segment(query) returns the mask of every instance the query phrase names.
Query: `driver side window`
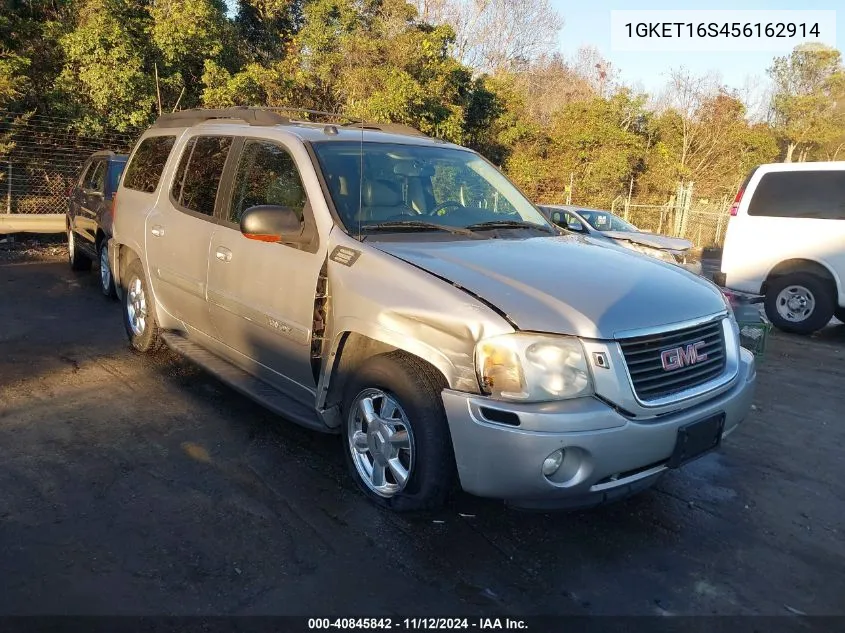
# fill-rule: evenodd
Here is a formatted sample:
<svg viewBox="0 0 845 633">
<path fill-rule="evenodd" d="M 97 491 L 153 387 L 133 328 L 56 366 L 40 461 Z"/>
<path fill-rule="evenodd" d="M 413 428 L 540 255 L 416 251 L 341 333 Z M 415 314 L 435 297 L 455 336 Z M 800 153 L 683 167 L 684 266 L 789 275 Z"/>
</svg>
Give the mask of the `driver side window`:
<svg viewBox="0 0 845 633">
<path fill-rule="evenodd" d="M 265 141 L 246 140 L 238 164 L 234 182 L 232 199 L 227 218 L 229 222 L 239 224 L 243 212 L 250 207 L 261 205 L 275 205 L 291 208 L 303 223 L 304 208 L 307 201 L 305 190 L 293 158 L 286 150 L 277 144 Z"/>
</svg>

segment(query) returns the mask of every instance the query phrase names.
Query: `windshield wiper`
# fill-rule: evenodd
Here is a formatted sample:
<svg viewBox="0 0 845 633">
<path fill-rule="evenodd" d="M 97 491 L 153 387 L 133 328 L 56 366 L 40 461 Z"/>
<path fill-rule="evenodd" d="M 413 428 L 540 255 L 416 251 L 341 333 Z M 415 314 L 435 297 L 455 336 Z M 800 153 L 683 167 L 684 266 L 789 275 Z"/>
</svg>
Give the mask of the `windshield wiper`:
<svg viewBox="0 0 845 633">
<path fill-rule="evenodd" d="M 413 221 L 395 221 L 383 222 L 372 224 L 366 224 L 361 226 L 362 231 L 370 230 L 374 229 L 379 230 L 401 230 L 405 229 L 414 230 L 437 230 L 446 232 L 457 235 L 461 235 L 477 239 L 481 237 L 469 229 L 430 222 Z"/>
<path fill-rule="evenodd" d="M 493 220 L 469 225 L 465 229 L 472 230 L 479 230 L 501 228 L 530 228 L 554 233 L 554 230 L 550 230 L 549 227 L 530 222 L 517 220 Z"/>
</svg>

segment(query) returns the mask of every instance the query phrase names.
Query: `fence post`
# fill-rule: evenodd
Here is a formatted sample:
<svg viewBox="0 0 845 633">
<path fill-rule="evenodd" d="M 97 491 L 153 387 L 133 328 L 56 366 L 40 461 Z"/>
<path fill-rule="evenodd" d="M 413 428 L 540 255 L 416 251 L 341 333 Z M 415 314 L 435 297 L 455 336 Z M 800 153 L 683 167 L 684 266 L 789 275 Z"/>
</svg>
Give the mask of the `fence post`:
<svg viewBox="0 0 845 633">
<path fill-rule="evenodd" d="M 723 217 L 721 210 L 717 217 L 717 222 L 715 240 L 714 239 L 716 247 L 721 245 L 721 237 Z"/>
<path fill-rule="evenodd" d="M 11 215 L 12 187 L 12 162 L 8 160 L 7 183 L 7 198 L 6 213 Z"/>
</svg>

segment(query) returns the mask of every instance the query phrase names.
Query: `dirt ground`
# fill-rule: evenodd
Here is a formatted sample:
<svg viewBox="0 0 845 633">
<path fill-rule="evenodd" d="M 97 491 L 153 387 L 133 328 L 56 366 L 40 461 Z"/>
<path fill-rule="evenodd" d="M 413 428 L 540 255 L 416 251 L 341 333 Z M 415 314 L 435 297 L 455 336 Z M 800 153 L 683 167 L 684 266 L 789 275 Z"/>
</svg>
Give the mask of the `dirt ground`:
<svg viewBox="0 0 845 633">
<path fill-rule="evenodd" d="M 340 615 L 617 614 L 767 614 L 795 618 L 801 614 L 845 614 L 845 481 L 843 477 L 845 325 L 832 325 L 811 339 L 775 334 L 760 366 L 755 410 L 721 450 L 666 476 L 654 489 L 616 505 L 575 513 L 529 514 L 507 509 L 500 503 L 461 496 L 435 515 L 397 516 L 379 511 L 358 494 L 345 471 L 338 437 L 308 432 L 268 412 L 169 352 L 153 359 L 131 353 L 125 341 L 118 305 L 99 295 L 95 274 L 73 274 L 57 252 L 0 261 L 0 545 L 0 614 L 336 614 Z"/>
</svg>

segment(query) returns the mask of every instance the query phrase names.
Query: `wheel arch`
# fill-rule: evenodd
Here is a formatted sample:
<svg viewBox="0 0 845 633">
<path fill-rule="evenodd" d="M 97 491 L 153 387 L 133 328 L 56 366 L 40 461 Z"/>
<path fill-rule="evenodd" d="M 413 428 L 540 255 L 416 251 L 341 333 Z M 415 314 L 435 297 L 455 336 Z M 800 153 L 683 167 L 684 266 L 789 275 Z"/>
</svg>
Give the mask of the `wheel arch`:
<svg viewBox="0 0 845 633">
<path fill-rule="evenodd" d="M 779 263 L 770 270 L 766 277 L 760 292 L 764 295 L 768 292 L 769 285 L 776 279 L 790 274 L 799 273 L 807 273 L 812 274 L 832 284 L 837 300 L 842 291 L 842 287 L 841 280 L 832 267 L 824 263 L 814 260 L 803 258 L 792 258 Z"/>
<path fill-rule="evenodd" d="M 401 351 L 412 356 L 435 372 L 442 378 L 443 384 L 449 387 L 467 390 L 465 371 L 458 368 L 440 351 L 428 346 L 416 339 L 385 330 L 377 329 L 364 332 L 357 330 L 346 330 L 335 336 L 328 356 L 318 383 L 317 407 L 323 411 L 325 423 L 332 427 L 338 427 L 341 421 L 339 412 L 345 386 L 355 370 L 370 358 L 397 351 Z M 478 389 L 477 380 L 474 379 L 474 390 Z"/>
</svg>

